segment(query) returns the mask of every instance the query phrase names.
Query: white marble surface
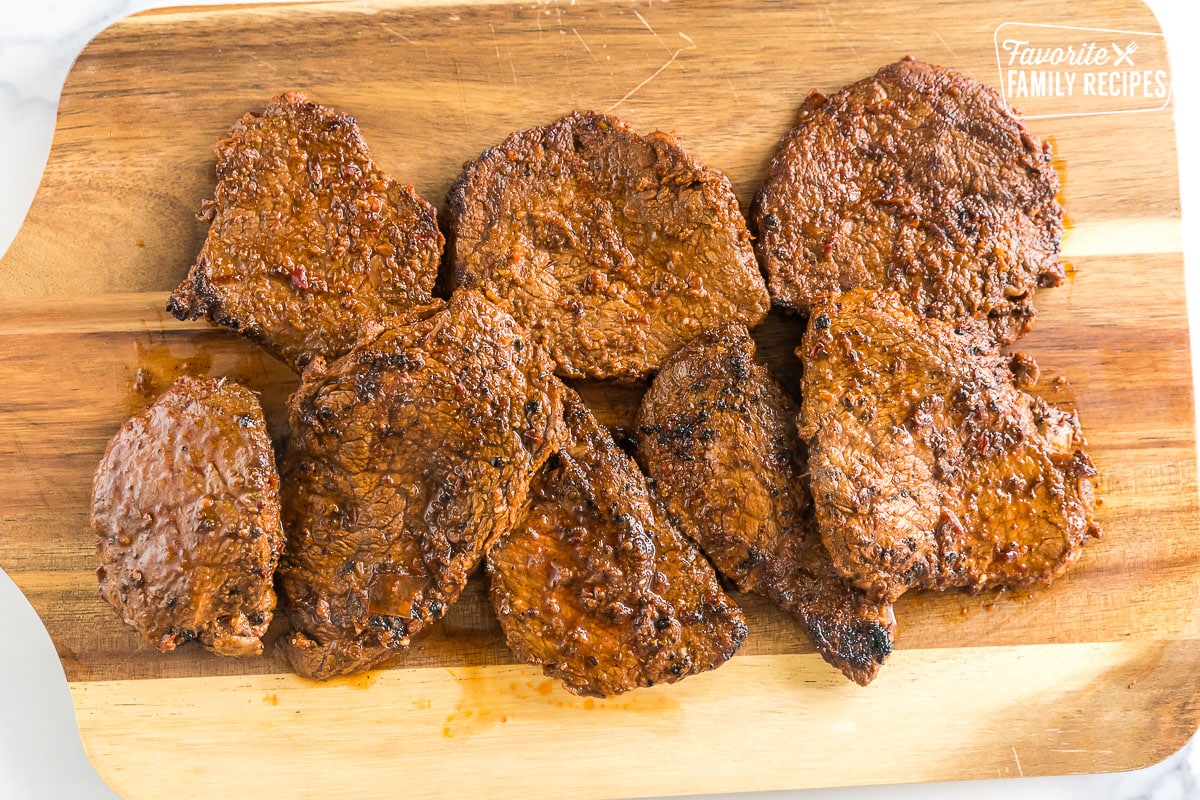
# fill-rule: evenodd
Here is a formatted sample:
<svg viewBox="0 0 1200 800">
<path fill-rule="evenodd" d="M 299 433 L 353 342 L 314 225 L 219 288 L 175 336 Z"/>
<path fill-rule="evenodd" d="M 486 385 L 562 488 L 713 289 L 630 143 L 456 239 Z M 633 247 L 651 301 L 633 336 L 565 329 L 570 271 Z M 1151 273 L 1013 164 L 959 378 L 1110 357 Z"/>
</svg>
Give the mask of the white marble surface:
<svg viewBox="0 0 1200 800">
<path fill-rule="evenodd" d="M 17 233 L 37 187 L 49 151 L 59 93 L 72 61 L 90 37 L 118 18 L 144 8 L 177 4 L 162 0 L 0 0 L 0 188 L 0 255 Z M 116 797 L 92 771 L 80 744 L 64 676 L 48 635 L 15 585 L 0 570 L 0 756 L 0 800 L 91 800 Z M 1157 766 L 1132 773 L 944 784 L 766 793 L 739 797 L 767 800 L 899 800 L 969 798 L 984 800 L 1200 800 L 1200 735 L 1179 753 Z M 1197 330 L 1200 283 L 1200 226 L 1200 159 L 1195 156 L 1200 108 L 1200 27 L 1192 0 L 1149 0 L 1166 34 L 1173 68 L 1180 153 L 1192 331 Z M 186 796 L 186 787 L 172 787 L 173 795 Z M 1193 345 L 1194 375 L 1197 361 Z"/>
</svg>

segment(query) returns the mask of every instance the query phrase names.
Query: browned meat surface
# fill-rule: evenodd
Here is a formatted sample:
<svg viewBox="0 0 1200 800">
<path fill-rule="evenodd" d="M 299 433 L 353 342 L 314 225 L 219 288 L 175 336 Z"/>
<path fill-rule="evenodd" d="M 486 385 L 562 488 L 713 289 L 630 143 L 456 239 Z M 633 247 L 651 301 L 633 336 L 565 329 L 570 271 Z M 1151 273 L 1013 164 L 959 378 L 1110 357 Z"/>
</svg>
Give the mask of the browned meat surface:
<svg viewBox="0 0 1200 800">
<path fill-rule="evenodd" d="M 258 400 L 248 389 L 224 380 L 182 377 L 152 405 L 124 424 L 110 442 L 95 475 L 91 519 L 96 538 L 100 595 L 154 646 L 165 652 L 193 640 L 221 655 L 258 655 L 277 600 L 271 583 L 283 544 L 275 461 Z"/>
<path fill-rule="evenodd" d="M 1036 312 L 1032 299 L 1038 286 L 1057 286 L 1065 277 L 1058 256 L 1063 224 L 1050 148 L 1033 135 L 994 89 L 953 71 L 905 59 L 828 97 L 813 92 L 801 107 L 798 124 L 783 138 L 750 214 L 758 236 L 756 246 L 775 304 L 804 313 L 821 293 L 858 287 L 891 289 L 920 314 L 950 320 L 975 315 L 987 317 L 994 335 L 1003 342 L 1015 341 L 1028 329 Z"/>
<path fill-rule="evenodd" d="M 457 292 L 447 305 L 437 303 L 380 326 L 340 360 L 328 365 L 316 360 L 288 404 L 292 438 L 283 467 L 284 520 L 290 538 L 279 572 L 279 589 L 293 634 L 280 640 L 279 653 L 300 674 L 319 679 L 369 668 L 408 646 L 413 635 L 442 616 L 457 599 L 488 543 L 507 528 L 525 499 L 533 474 L 564 437 L 559 386 L 547 358 L 512 320 L 476 292 Z"/>
<path fill-rule="evenodd" d="M 430 301 L 444 241 L 437 227 L 435 209 L 409 187 L 398 184 L 374 165 L 354 118 L 310 102 L 298 92 L 272 99 L 263 115 L 246 114 L 216 146 L 218 179 L 214 199 L 205 203 L 202 215 L 212 223 L 195 265 L 171 297 L 167 309 L 181 320 L 205 316 L 254 340 L 299 371 L 313 356 L 335 359 L 351 348 L 366 323 Z"/>
<path fill-rule="evenodd" d="M 890 604 L 874 602 L 844 581 L 835 570 L 816 528 L 803 456 L 794 425 L 798 409 L 764 367 L 754 361 L 755 343 L 743 325 L 730 324 L 711 329 L 684 346 L 666 361 L 641 403 L 637 423 L 638 456 L 673 521 L 712 559 L 717 568 L 742 591 L 764 595 L 794 614 L 810 635 L 822 657 L 862 686 L 870 682 L 892 649 L 895 621 Z"/>
<path fill-rule="evenodd" d="M 893 600 L 910 588 L 963 588 L 1014 587 L 1050 583 L 1076 560 L 1084 543 L 1100 533 L 1092 518 L 1094 466 L 1086 454 L 1079 419 L 1017 388 L 1032 381 L 1038 369 L 1028 357 L 1000 355 L 982 322 L 956 325 L 917 317 L 892 293 L 857 290 L 816 303 L 799 354 L 804 362 L 801 435 L 808 443 L 812 490 L 822 537 L 840 573 L 875 596 Z"/>
<path fill-rule="evenodd" d="M 663 359 L 707 325 L 726 320 L 755 325 L 764 317 L 769 300 L 738 205 L 727 178 L 685 154 L 673 137 L 660 131 L 642 138 L 613 116 L 575 113 L 548 126 L 519 131 L 469 164 L 448 195 L 454 285 L 479 288 L 530 329 L 535 340 L 551 352 L 559 375 L 636 382 L 656 370 Z"/>
<path fill-rule="evenodd" d="M 561 680 L 569 692 L 582 695 L 611 696 L 639 687 L 672 682 L 722 665 L 737 649 L 748 632 L 741 612 L 720 587 L 709 563 L 651 504 L 644 476 L 574 393 L 566 389 L 566 417 L 571 439 L 537 476 L 524 517 L 490 549 L 487 562 L 494 606 L 510 647 L 525 661 L 542 665 L 546 674 Z"/>
</svg>

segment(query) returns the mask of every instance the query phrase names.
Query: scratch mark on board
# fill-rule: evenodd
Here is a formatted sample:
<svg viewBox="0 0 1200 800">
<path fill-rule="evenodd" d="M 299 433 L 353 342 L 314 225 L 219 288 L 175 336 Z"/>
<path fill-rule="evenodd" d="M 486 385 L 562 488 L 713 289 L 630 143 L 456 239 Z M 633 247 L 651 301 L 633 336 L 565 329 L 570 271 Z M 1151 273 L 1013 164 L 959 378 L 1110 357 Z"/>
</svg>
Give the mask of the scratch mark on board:
<svg viewBox="0 0 1200 800">
<path fill-rule="evenodd" d="M 584 39 L 578 32 L 576 28 L 571 28 L 572 32 L 581 43 L 584 48 L 591 58 L 598 64 L 600 63 L 598 59 L 590 47 Z"/>
<path fill-rule="evenodd" d="M 459 92 L 463 115 L 464 120 L 467 120 L 468 116 L 467 106 L 463 84 L 461 66 L 457 56 L 454 60 L 457 86 Z"/>
<path fill-rule="evenodd" d="M 657 33 L 641 13 L 640 13 L 634 8 L 633 13 L 642 24 L 656 39 L 664 48 L 668 53 L 672 52 L 670 47 L 668 45 Z"/>
<path fill-rule="evenodd" d="M 651 82 L 674 63 L 681 54 L 690 50 L 696 49 L 697 45 L 691 38 L 682 32 L 678 32 L 679 36 L 688 42 L 687 46 L 676 49 L 671 55 L 669 59 L 649 76 L 634 87 L 615 103 L 606 109 L 605 113 L 611 112 L 622 104 Z"/>
<path fill-rule="evenodd" d="M 953 56 L 956 62 L 961 62 L 962 60 L 957 52 L 944 38 L 939 32 L 935 30 L 935 34 L 939 40 Z"/>
<path fill-rule="evenodd" d="M 1022 768 L 1020 760 L 1014 744 L 1012 747 L 1012 751 L 1016 765 L 1019 777 L 1024 777 Z"/>
<path fill-rule="evenodd" d="M 416 44 L 417 42 L 413 39 L 400 32 L 393 29 L 385 23 L 379 23 L 380 27 L 387 31 L 392 35 L 410 44 Z"/>
<path fill-rule="evenodd" d="M 862 61 L 862 57 L 856 47 L 854 38 L 844 32 L 845 25 L 838 24 L 829 8 L 823 7 L 819 14 L 824 50 L 827 55 L 830 51 L 826 30 L 831 31 L 850 51 L 856 60 Z"/>
<path fill-rule="evenodd" d="M 502 73 L 503 69 L 503 63 L 494 25 L 495 24 L 489 23 L 489 27 L 491 32 L 496 56 L 497 57 L 498 67 Z"/>
<path fill-rule="evenodd" d="M 53 506 L 45 491 L 45 482 L 42 478 L 41 472 L 26 452 L 22 442 L 19 438 L 14 437 L 14 443 L 21 462 L 26 465 L 28 469 L 37 478 L 36 485 L 38 494 L 43 504 L 43 508 L 49 511 L 53 510 Z"/>
</svg>

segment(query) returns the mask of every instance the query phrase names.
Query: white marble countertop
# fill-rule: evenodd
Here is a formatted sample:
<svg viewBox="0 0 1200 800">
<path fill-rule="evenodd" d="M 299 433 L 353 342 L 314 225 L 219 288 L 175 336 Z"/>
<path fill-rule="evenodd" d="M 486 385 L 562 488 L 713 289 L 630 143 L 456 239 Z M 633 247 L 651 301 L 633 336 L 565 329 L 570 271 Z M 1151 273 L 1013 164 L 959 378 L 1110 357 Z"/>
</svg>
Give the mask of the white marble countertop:
<svg viewBox="0 0 1200 800">
<path fill-rule="evenodd" d="M 94 34 L 123 16 L 145 8 L 182 4 L 177 0 L 0 0 L 0 187 L 0 255 L 8 247 L 19 228 L 36 191 L 49 150 L 60 89 L 74 58 Z M 116 797 L 93 772 L 80 744 L 65 678 L 51 642 L 33 610 L 8 577 L 0 570 L 0 701 L 0 798 L 7 800 L 88 800 Z M 1157 766 L 1131 773 L 885 787 L 764 793 L 738 797 L 780 800 L 832 800 L 836 799 L 901 800 L 958 798 L 1044 800 L 1200 800 L 1200 739 L 1198 735 L 1179 753 Z M 1200 162 L 1193 144 L 1200 139 L 1200 19 L 1191 0 L 1149 0 L 1167 37 L 1173 72 L 1180 159 L 1191 329 L 1197 331 L 1200 282 Z M 1199 374 L 1196 348 L 1193 343 L 1193 374 Z M 186 796 L 186 787 L 175 786 L 172 793 Z"/>
</svg>

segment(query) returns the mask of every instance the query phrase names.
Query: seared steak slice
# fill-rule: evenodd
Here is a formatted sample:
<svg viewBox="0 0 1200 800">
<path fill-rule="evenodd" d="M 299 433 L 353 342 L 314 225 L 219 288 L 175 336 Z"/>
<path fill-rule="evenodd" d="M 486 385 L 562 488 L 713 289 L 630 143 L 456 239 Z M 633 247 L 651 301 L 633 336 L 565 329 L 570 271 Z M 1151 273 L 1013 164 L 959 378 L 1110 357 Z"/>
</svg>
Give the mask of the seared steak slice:
<svg viewBox="0 0 1200 800">
<path fill-rule="evenodd" d="M 197 319 L 201 314 L 254 340 L 298 371 L 316 355 L 331 361 L 349 350 L 367 323 L 430 301 L 444 241 L 437 227 L 435 210 L 409 187 L 398 184 L 374 165 L 354 118 L 310 102 L 301 93 L 289 93 L 273 99 L 263 115 L 246 114 L 216 146 L 218 179 L 214 199 L 205 203 L 202 216 L 213 223 L 195 265 L 171 297 L 167 309 L 179 319 Z"/>
<path fill-rule="evenodd" d="M 1060 185 L 1049 146 L 1035 137 L 995 90 L 960 73 L 905 58 L 829 97 L 812 93 L 802 106 L 797 125 L 783 138 L 750 215 L 758 237 L 755 245 L 776 305 L 804 313 L 821 293 L 859 287 L 894 290 L 919 314 L 950 320 L 976 315 L 987 318 L 994 336 L 1005 343 L 1016 340 L 1029 328 L 1036 313 L 1032 298 L 1038 286 L 1056 286 L 1066 277 L 1058 256 L 1064 216 L 1056 198 Z"/>
<path fill-rule="evenodd" d="M 637 381 L 651 374 L 668 355 L 708 324 L 729 320 L 755 325 L 766 315 L 768 297 L 736 198 L 726 177 L 685 154 L 673 137 L 659 131 L 643 138 L 612 116 L 574 113 L 548 126 L 519 131 L 469 164 L 447 196 L 454 286 L 479 288 L 530 329 L 535 341 L 548 349 L 561 376 Z"/>
<path fill-rule="evenodd" d="M 644 477 L 573 391 L 565 390 L 569 442 L 537 475 L 523 518 L 490 549 L 487 560 L 493 603 L 509 645 L 523 660 L 542 665 L 546 674 L 559 679 L 570 693 L 603 697 L 679 679 L 720 666 L 737 650 L 747 631 L 741 612 L 718 584 L 711 566 L 651 503 Z"/>
<path fill-rule="evenodd" d="M 182 377 L 149 407 L 125 423 L 110 442 L 95 475 L 91 517 L 100 565 L 97 571 L 101 596 L 163 653 L 191 640 L 221 655 L 258 655 L 276 603 L 271 581 L 283 546 L 277 476 L 272 448 L 258 400 L 248 389 L 224 380 Z"/>
<path fill-rule="evenodd" d="M 755 343 L 743 325 L 727 324 L 710 330 L 688 343 L 667 360 L 642 401 L 637 422 L 638 456 L 672 519 L 692 538 L 739 590 L 764 595 L 796 616 L 826 660 L 860 685 L 869 683 L 891 651 L 895 625 L 891 604 L 872 601 L 838 575 L 817 531 L 806 476 L 807 471 L 795 427 L 797 408 L 767 370 L 754 360 Z"/>
<path fill-rule="evenodd" d="M 280 655 L 300 674 L 319 679 L 369 668 L 408 646 L 413 635 L 442 616 L 457 599 L 489 542 L 509 527 L 536 470 L 558 446 L 564 434 L 559 384 L 544 353 L 530 344 L 526 333 L 508 316 L 474 292 L 459 292 L 444 307 L 440 302 L 380 326 L 341 359 L 327 366 L 316 360 L 288 404 L 292 436 L 283 469 L 284 520 L 290 539 L 279 573 L 279 588 L 293 633 L 279 642 Z"/>
<path fill-rule="evenodd" d="M 875 597 L 893 600 L 910 588 L 990 588 L 1048 584 L 1073 564 L 1087 540 L 1100 534 L 1094 520 L 1093 468 L 1077 418 L 1017 388 L 1029 383 L 1038 370 L 1030 358 L 999 354 L 982 322 L 953 324 L 916 317 L 894 293 L 855 290 L 816 302 L 799 354 L 804 362 L 800 435 L 808 442 L 812 492 L 822 536 L 839 572 Z"/>
</svg>

